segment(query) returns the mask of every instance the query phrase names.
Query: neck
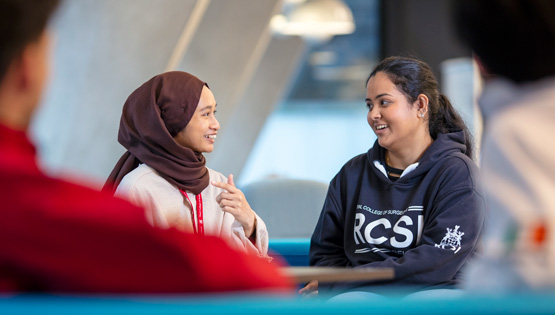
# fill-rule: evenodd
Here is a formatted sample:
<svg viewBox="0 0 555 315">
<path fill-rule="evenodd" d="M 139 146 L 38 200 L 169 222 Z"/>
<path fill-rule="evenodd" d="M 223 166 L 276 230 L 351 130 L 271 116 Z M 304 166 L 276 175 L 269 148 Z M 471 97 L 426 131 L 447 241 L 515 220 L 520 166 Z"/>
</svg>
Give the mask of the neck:
<svg viewBox="0 0 555 315">
<path fill-rule="evenodd" d="M 38 100 L 37 95 L 39 95 L 29 88 L 29 84 L 25 84 L 21 74 L 17 71 L 19 63 L 15 63 L 10 66 L 6 75 L 0 82 L 0 123 L 13 129 L 26 131 L 31 121 L 33 111 Z"/>
<path fill-rule="evenodd" d="M 406 169 L 410 165 L 418 162 L 424 153 L 433 142 L 433 138 L 429 137 L 424 141 L 423 141 L 415 147 L 408 147 L 404 149 L 398 150 L 387 149 L 386 154 L 386 161 L 388 165 L 394 168 L 401 169 Z"/>
<path fill-rule="evenodd" d="M 0 97 L 0 124 L 1 124 L 16 130 L 20 130 L 24 131 L 28 129 L 30 123 L 31 117 L 31 113 L 29 113 L 25 110 L 27 107 L 15 101 L 5 100 Z"/>
</svg>

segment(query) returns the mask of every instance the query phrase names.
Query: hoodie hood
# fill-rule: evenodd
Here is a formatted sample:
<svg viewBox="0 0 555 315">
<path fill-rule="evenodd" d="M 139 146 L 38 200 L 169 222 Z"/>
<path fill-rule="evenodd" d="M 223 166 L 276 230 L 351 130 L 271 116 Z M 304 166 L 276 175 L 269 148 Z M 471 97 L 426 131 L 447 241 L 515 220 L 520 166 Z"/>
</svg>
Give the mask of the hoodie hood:
<svg viewBox="0 0 555 315">
<path fill-rule="evenodd" d="M 439 134 L 437 138 L 424 153 L 418 163 L 420 164 L 414 170 L 400 178 L 395 182 L 404 182 L 413 180 L 426 173 L 435 165 L 445 160 L 445 157 L 453 155 L 465 155 L 466 149 L 465 137 L 463 131 L 459 131 L 457 132 L 443 134 Z M 390 182 L 390 180 L 378 169 L 374 166 L 374 161 L 381 161 L 380 157 L 385 154 L 386 149 L 380 146 L 376 140 L 373 147 L 367 152 L 367 158 L 369 163 L 372 164 L 372 168 L 377 174 L 378 178 Z"/>
</svg>

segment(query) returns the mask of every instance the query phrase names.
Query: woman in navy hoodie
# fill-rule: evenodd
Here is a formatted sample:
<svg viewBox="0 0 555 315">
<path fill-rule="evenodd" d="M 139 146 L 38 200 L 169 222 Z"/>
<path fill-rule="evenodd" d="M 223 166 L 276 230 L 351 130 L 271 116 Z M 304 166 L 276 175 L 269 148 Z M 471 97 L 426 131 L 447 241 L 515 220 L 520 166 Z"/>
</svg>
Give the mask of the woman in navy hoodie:
<svg viewBox="0 0 555 315">
<path fill-rule="evenodd" d="M 368 107 L 368 122 L 378 139 L 368 152 L 355 157 L 346 163 L 331 182 L 324 206 L 311 240 L 310 253 L 310 266 L 361 267 L 388 267 L 394 270 L 394 279 L 376 282 L 357 282 L 320 284 L 320 292 L 330 294 L 344 293 L 343 297 L 364 297 L 395 291 L 409 292 L 441 289 L 443 294 L 457 285 L 460 269 L 475 252 L 484 220 L 484 198 L 478 182 L 476 165 L 472 159 L 473 153 L 471 137 L 463 121 L 445 96 L 439 92 L 437 82 L 429 66 L 420 60 L 402 57 L 390 57 L 383 60 L 370 75 L 367 84 L 366 102 Z M 318 283 L 314 280 L 299 292 L 305 294 L 318 293 Z"/>
</svg>

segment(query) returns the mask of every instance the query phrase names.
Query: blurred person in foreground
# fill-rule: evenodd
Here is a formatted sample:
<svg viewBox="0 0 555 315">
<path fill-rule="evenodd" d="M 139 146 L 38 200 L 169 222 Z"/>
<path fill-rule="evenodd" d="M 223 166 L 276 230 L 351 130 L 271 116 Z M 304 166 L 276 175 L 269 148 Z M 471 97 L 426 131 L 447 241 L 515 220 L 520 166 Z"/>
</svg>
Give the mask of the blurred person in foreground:
<svg viewBox="0 0 555 315">
<path fill-rule="evenodd" d="M 471 48 L 484 79 L 484 89 L 478 101 L 484 118 L 484 130 L 481 152 L 481 166 L 488 210 L 481 258 L 473 261 L 467 271 L 465 287 L 477 291 L 488 291 L 494 293 L 524 289 L 555 289 L 555 71 L 555 1 L 545 0 L 462 0 L 455 2 L 454 13 L 455 24 L 458 34 Z"/>
<path fill-rule="evenodd" d="M 72 292 L 135 293 L 202 292 L 242 290 L 262 290 L 276 292 L 286 292 L 293 287 L 289 280 L 281 275 L 277 267 L 255 256 L 250 256 L 233 250 L 218 238 L 197 236 L 172 229 L 165 230 L 152 227 L 145 218 L 144 210 L 125 201 L 64 180 L 47 177 L 37 166 L 35 148 L 26 135 L 32 116 L 38 105 L 49 73 L 49 49 L 51 39 L 46 26 L 59 1 L 41 0 L 0 0 L 0 198 L 2 202 L 0 228 L 0 292 Z"/>
</svg>

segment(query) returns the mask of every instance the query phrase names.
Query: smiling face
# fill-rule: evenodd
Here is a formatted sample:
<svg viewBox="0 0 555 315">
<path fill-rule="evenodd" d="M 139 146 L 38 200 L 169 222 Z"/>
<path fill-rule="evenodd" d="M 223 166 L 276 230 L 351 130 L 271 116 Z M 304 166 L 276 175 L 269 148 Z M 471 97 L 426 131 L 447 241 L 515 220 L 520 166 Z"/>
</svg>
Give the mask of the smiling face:
<svg viewBox="0 0 555 315">
<path fill-rule="evenodd" d="M 213 93 L 204 85 L 198 105 L 191 119 L 185 128 L 178 133 L 174 138 L 175 141 L 182 146 L 192 149 L 193 151 L 202 153 L 207 152 L 212 152 L 217 133 L 220 128 L 219 123 L 215 117 L 216 107 L 216 102 Z"/>
<path fill-rule="evenodd" d="M 420 115 L 427 110 L 427 102 L 425 108 L 419 105 L 419 100 L 411 104 L 403 93 L 397 89 L 395 85 L 384 72 L 378 72 L 368 81 L 366 99 L 369 110 L 367 118 L 370 125 L 378 138 L 378 143 L 383 147 L 391 151 L 404 151 L 418 145 L 426 135 L 429 137 L 426 122 Z"/>
</svg>

